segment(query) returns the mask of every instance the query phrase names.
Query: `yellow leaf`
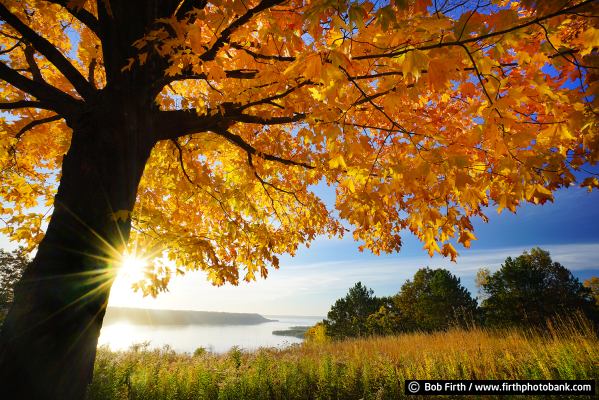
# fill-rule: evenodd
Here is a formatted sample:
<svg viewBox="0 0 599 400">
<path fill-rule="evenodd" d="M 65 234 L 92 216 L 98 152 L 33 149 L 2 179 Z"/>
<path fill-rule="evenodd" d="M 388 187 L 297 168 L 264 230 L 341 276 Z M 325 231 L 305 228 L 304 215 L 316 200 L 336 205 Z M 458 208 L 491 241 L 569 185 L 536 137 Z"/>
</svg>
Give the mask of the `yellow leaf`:
<svg viewBox="0 0 599 400">
<path fill-rule="evenodd" d="M 492 68 L 500 64 L 498 64 L 498 63 L 489 57 L 485 56 L 477 62 L 477 65 L 479 70 L 482 75 L 487 75 L 491 73 Z"/>
<path fill-rule="evenodd" d="M 536 183 L 531 189 L 527 190 L 527 201 L 532 202 L 536 204 L 544 204 L 548 200 L 553 202 L 552 192 L 541 185 Z"/>
<path fill-rule="evenodd" d="M 338 15 L 334 14 L 331 18 L 333 23 L 333 26 L 338 26 L 336 27 L 342 28 L 346 31 L 349 31 L 349 28 L 343 20 Z"/>
<path fill-rule="evenodd" d="M 506 193 L 505 193 L 498 195 L 498 199 L 495 203 L 499 206 L 497 211 L 499 215 L 503 209 L 506 208 L 511 211 L 515 213 L 516 211 L 516 207 L 515 209 L 516 202 L 514 196 Z"/>
<path fill-rule="evenodd" d="M 470 248 L 470 241 L 473 240 L 478 240 L 471 232 L 467 231 L 461 231 L 459 235 L 459 237 L 457 243 L 462 243 L 464 247 L 469 248 Z"/>
<path fill-rule="evenodd" d="M 165 70 L 165 73 L 170 76 L 174 76 L 180 73 L 181 72 L 181 68 L 178 65 L 174 64 L 170 66 Z"/>
<path fill-rule="evenodd" d="M 459 170 L 456 174 L 455 183 L 455 187 L 459 190 L 461 190 L 465 188 L 467 184 L 471 184 L 470 185 L 474 183 L 474 181 L 472 177 L 466 173 Z"/>
<path fill-rule="evenodd" d="M 391 93 L 384 97 L 383 104 L 384 108 L 390 112 L 391 113 L 395 113 L 397 109 L 401 107 L 402 105 L 401 97 L 393 93 Z"/>
<path fill-rule="evenodd" d="M 338 154 L 338 155 L 332 158 L 329 162 L 329 167 L 332 169 L 334 169 L 338 167 L 338 166 L 342 166 L 343 168 L 347 168 L 347 166 L 342 155 L 340 154 Z"/>
<path fill-rule="evenodd" d="M 434 5 L 433 4 L 432 0 L 416 0 L 414 3 L 414 11 L 416 14 L 421 13 L 426 14 L 427 12 L 428 7 L 432 7 Z"/>
<path fill-rule="evenodd" d="M 363 7 L 356 2 L 352 4 L 348 12 L 350 24 L 350 27 L 352 23 L 356 25 L 358 28 L 363 29 L 364 27 L 363 15 L 364 11 Z"/>
<path fill-rule="evenodd" d="M 429 62 L 428 69 L 428 80 L 431 90 L 437 91 L 451 87 L 449 79 L 449 74 L 452 69 L 455 70 L 455 59 L 438 58 L 440 59 L 434 59 Z"/>
<path fill-rule="evenodd" d="M 428 68 L 428 57 L 420 50 L 415 49 L 411 51 L 404 55 L 402 66 L 402 71 L 405 77 L 410 73 L 417 79 L 421 76 L 422 70 Z"/>
<path fill-rule="evenodd" d="M 353 193 L 355 192 L 355 188 L 353 180 L 351 178 L 347 178 L 341 182 L 340 186 L 346 187 L 347 188 Z"/>
<path fill-rule="evenodd" d="M 583 49 L 580 53 L 581 56 L 585 56 L 590 54 L 595 48 L 599 47 L 599 30 L 592 27 L 588 27 L 584 32 L 580 34 L 578 39 L 579 43 L 584 45 Z"/>
<path fill-rule="evenodd" d="M 117 221 L 118 219 L 122 219 L 123 222 L 127 222 L 125 221 L 129 218 L 130 212 L 131 211 L 125 210 L 119 210 L 112 214 L 110 214 L 110 219 L 114 221 Z"/>
<path fill-rule="evenodd" d="M 442 250 L 441 254 L 446 257 L 448 256 L 451 257 L 451 262 L 456 262 L 456 258 L 459 254 L 458 253 L 453 246 L 449 243 L 445 243 Z"/>
<path fill-rule="evenodd" d="M 593 188 L 599 188 L 599 182 L 598 178 L 594 177 L 588 177 L 583 180 L 583 181 L 579 187 L 581 188 L 583 187 L 587 187 L 589 193 L 591 192 Z"/>
</svg>

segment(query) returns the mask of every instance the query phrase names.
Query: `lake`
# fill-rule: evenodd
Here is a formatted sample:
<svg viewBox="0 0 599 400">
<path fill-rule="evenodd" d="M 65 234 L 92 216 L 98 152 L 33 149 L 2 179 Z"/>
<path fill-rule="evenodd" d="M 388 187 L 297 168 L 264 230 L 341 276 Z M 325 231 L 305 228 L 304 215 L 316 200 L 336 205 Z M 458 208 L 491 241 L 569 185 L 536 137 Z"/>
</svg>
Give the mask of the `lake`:
<svg viewBox="0 0 599 400">
<path fill-rule="evenodd" d="M 224 353 L 233 346 L 239 346 L 248 350 L 254 350 L 260 347 L 285 347 L 294 343 L 301 343 L 303 339 L 287 336 L 276 336 L 271 334 L 273 330 L 286 330 L 293 326 L 311 326 L 325 317 L 307 316 L 264 315 L 265 318 L 279 320 L 275 322 L 269 322 L 253 325 L 200 325 L 164 326 L 132 325 L 124 323 L 108 324 L 103 326 L 98 342 L 99 346 L 108 343 L 111 349 L 126 349 L 134 343 L 150 341 L 152 348 L 168 344 L 177 352 L 193 352 L 201 346 L 215 353 Z"/>
</svg>

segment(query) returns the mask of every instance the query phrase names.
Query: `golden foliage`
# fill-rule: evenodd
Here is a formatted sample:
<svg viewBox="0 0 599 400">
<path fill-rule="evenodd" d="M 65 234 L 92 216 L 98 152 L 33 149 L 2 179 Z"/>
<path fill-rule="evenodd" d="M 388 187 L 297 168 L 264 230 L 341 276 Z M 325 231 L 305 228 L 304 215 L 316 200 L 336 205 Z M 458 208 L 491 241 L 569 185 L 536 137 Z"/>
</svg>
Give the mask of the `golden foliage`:
<svg viewBox="0 0 599 400">
<path fill-rule="evenodd" d="M 238 283 L 240 269 L 246 282 L 267 274 L 268 267 L 278 268 L 278 254 L 295 254 L 299 244 L 308 243 L 318 235 L 341 236 L 345 230 L 337 218 L 312 191 L 322 181 L 335 186 L 338 216 L 353 225 L 353 237 L 374 253 L 400 251 L 400 231 L 409 230 L 421 240 L 430 255 L 457 256 L 452 239 L 468 248 L 474 239 L 471 217 L 487 218 L 482 209 L 491 204 L 514 212 L 522 202 L 542 204 L 553 199 L 553 191 L 577 183 L 573 171 L 599 160 L 599 132 L 597 127 L 599 46 L 598 2 L 577 0 L 564 6 L 562 1 L 494 1 L 491 8 L 472 9 L 460 16 L 453 12 L 430 12 L 431 1 L 399 1 L 376 5 L 368 1 L 269 1 L 212 0 L 204 7 L 166 18 L 132 44 L 138 53 L 109 73 L 124 76 L 146 69 L 154 56 L 168 61 L 156 101 L 162 111 L 185 110 L 185 115 L 218 121 L 219 129 L 206 128 L 155 144 L 139 188 L 135 210 L 114 210 L 130 213 L 134 230 L 132 241 L 154 254 L 165 252 L 178 271 L 203 269 L 215 284 Z M 50 217 L 26 212 L 41 200 L 51 205 L 72 131 L 55 112 L 34 105 L 17 107 L 16 102 L 35 102 L 35 97 L 8 75 L 8 68 L 30 81 L 43 81 L 79 101 L 87 99 L 82 85 L 64 64 L 42 55 L 36 45 L 22 39 L 17 23 L 2 22 L 1 46 L 0 106 L 13 116 L 0 118 L 1 214 L 8 216 L 1 232 L 34 248 L 43 238 L 42 225 Z M 104 6 L 109 16 L 119 11 L 115 1 L 70 1 L 71 10 L 50 2 L 27 0 L 7 3 L 5 9 L 60 51 L 75 70 L 101 92 L 108 83 L 102 40 L 76 16 L 83 12 L 92 20 Z M 173 265 L 150 265 L 147 278 L 136 286 L 149 295 L 166 287 Z M 590 190 L 597 187 L 597 177 L 587 177 L 581 184 Z"/>
</svg>

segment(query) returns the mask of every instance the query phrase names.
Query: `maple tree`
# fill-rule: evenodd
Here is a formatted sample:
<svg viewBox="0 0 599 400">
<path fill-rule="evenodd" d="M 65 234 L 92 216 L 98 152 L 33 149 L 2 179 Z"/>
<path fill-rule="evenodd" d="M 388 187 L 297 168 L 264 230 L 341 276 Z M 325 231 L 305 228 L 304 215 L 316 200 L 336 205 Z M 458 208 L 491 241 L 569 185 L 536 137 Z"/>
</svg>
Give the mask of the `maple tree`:
<svg viewBox="0 0 599 400">
<path fill-rule="evenodd" d="M 400 250 L 400 232 L 407 229 L 423 241 L 425 250 L 456 259 L 455 242 L 468 248 L 474 237 L 471 219 L 476 216 L 487 220 L 482 207 L 492 204 L 514 212 L 521 202 L 546 203 L 557 188 L 576 183 L 575 170 L 585 176 L 579 186 L 598 188 L 598 178 L 581 170 L 598 162 L 597 81 L 599 34 L 597 2 L 590 0 L 511 1 L 397 0 L 392 2 L 275 0 L 147 0 L 132 2 L 117 0 L 1 0 L 0 5 L 0 109 L 13 115 L 1 120 L 0 149 L 3 232 L 38 252 L 15 289 L 15 300 L 0 334 L 0 390 L 25 398 L 81 398 L 91 377 L 95 348 L 111 284 L 127 250 L 143 249 L 150 262 L 135 288 L 153 296 L 166 288 L 172 273 L 202 269 L 215 284 L 266 277 L 269 267 L 278 267 L 278 254 L 293 252 L 319 235 L 343 235 L 342 219 L 353 225 L 353 236 L 375 254 Z M 336 215 L 310 189 L 321 181 L 336 186 Z M 50 216 L 28 211 L 40 201 L 53 208 Z M 173 264 L 156 262 L 152 257 L 164 252 Z"/>
</svg>

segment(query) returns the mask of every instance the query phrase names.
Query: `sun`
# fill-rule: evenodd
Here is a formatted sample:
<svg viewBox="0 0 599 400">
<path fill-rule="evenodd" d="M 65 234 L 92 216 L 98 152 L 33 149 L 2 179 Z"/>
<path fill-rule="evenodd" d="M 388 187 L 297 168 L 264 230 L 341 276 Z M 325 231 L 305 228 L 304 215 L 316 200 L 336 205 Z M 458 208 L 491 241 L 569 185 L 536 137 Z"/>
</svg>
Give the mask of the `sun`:
<svg viewBox="0 0 599 400">
<path fill-rule="evenodd" d="M 128 256 L 123 263 L 120 273 L 124 276 L 129 277 L 135 279 L 139 279 L 142 275 L 142 271 L 146 264 L 145 260 L 144 260 L 133 255 Z"/>
</svg>

